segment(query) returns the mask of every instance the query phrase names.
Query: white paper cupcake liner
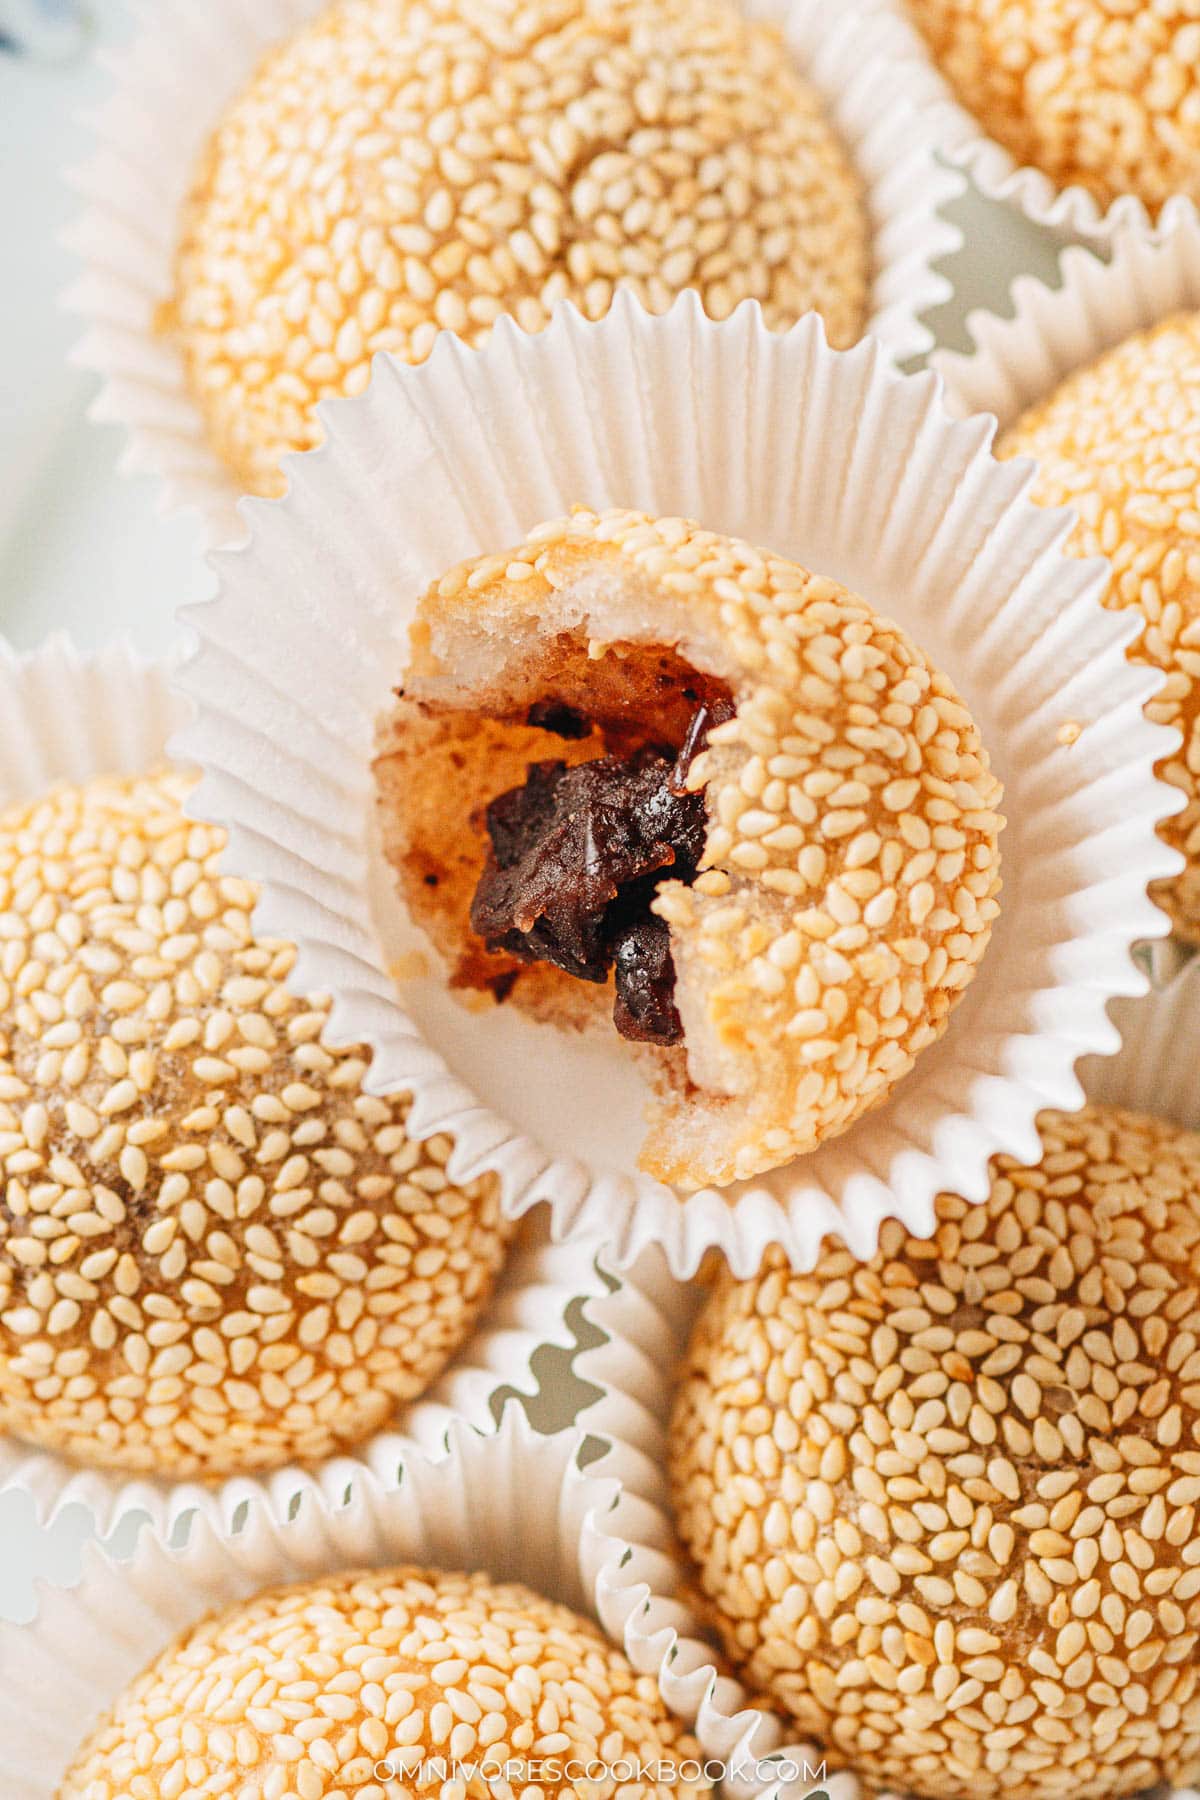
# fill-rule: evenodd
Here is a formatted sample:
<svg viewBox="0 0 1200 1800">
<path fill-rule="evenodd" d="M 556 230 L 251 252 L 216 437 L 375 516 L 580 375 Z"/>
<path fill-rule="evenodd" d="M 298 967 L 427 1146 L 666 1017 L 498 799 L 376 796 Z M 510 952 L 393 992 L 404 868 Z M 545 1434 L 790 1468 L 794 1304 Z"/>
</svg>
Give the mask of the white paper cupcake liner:
<svg viewBox="0 0 1200 1800">
<path fill-rule="evenodd" d="M 1014 315 L 1009 319 L 984 311 L 970 313 L 966 325 L 974 347 L 970 353 L 938 351 L 930 364 L 945 380 L 947 404 L 957 415 L 993 414 L 1001 431 L 1067 377 L 1137 331 L 1152 326 L 1180 309 L 1200 308 L 1200 218 L 1184 218 L 1155 242 L 1127 236 L 1105 263 L 1082 247 L 1069 248 L 1061 259 L 1062 287 L 1052 290 L 1036 279 L 1020 278 L 1013 289 Z M 1141 958 L 1156 985 L 1166 985 L 1195 954 L 1195 949 L 1171 938 L 1144 947 Z"/>
<path fill-rule="evenodd" d="M 1089 1099 L 1159 1116 L 1190 1130 L 1200 1130 L 1200 1081 L 1196 1081 L 1200 1058 L 1200 960 L 1191 961 L 1168 986 L 1143 998 L 1116 1000 L 1109 1011 L 1122 1040 L 1120 1052 L 1111 1059 L 1085 1059 L 1079 1069 Z"/>
<path fill-rule="evenodd" d="M 265 51 L 317 14 L 328 0 L 135 0 L 136 33 L 127 47 L 105 59 L 113 84 L 105 104 L 89 118 L 94 147 L 70 178 L 87 203 L 68 238 L 83 266 L 66 299 L 85 324 L 74 360 L 103 378 L 92 417 L 123 424 L 129 433 L 122 467 L 161 475 L 164 506 L 196 508 L 209 543 L 238 537 L 236 480 L 210 449 L 175 346 L 155 330 L 155 320 L 170 291 L 179 214 L 200 152 L 223 109 L 249 78 Z M 960 233 L 938 215 L 941 204 L 962 192 L 963 177 L 934 158 L 932 125 L 906 91 L 904 29 L 886 16 L 862 24 L 825 0 L 751 0 L 746 10 L 779 23 L 799 63 L 819 90 L 865 184 L 876 252 L 868 325 L 898 361 L 924 352 L 933 341 L 919 318 L 951 293 L 934 264 L 960 246 Z"/>
<path fill-rule="evenodd" d="M 884 16 L 897 32 L 896 53 L 907 60 L 906 87 L 930 124 L 937 152 L 952 164 L 964 170 L 985 198 L 1015 207 L 1031 223 L 1055 233 L 1062 241 L 1081 240 L 1100 250 L 1128 236 L 1149 244 L 1167 235 L 1181 222 L 1200 220 L 1200 207 L 1185 193 L 1171 197 L 1154 219 L 1143 201 L 1133 194 L 1120 195 L 1106 207 L 1084 185 L 1060 185 L 1042 170 L 1019 162 L 956 98 L 951 84 L 943 77 L 920 31 L 911 22 L 905 0 L 849 0 L 850 10 L 856 9 L 864 30 Z"/>
<path fill-rule="evenodd" d="M 1200 217 L 1178 223 L 1153 244 L 1131 238 L 1123 240 L 1109 262 L 1079 246 L 1068 248 L 1062 259 L 1062 286 L 1053 290 L 1034 278 L 1023 277 L 1014 284 L 1014 315 L 1006 319 L 988 311 L 973 311 L 966 320 L 973 347 L 968 353 L 937 350 L 930 363 L 945 380 L 949 407 L 962 416 L 985 412 L 995 414 L 1001 429 L 1071 372 L 1096 358 L 1135 331 L 1152 325 L 1180 308 L 1200 307 Z"/>
<path fill-rule="evenodd" d="M 290 463 L 291 493 L 281 501 L 244 503 L 250 543 L 216 556 L 218 597 L 185 613 L 201 642 L 180 676 L 199 711 L 179 750 L 206 771 L 194 806 L 232 831 L 231 858 L 262 883 L 261 925 L 300 944 L 296 984 L 332 993 L 334 1034 L 372 1045 L 375 1081 L 413 1089 L 412 1130 L 456 1137 L 455 1174 L 496 1169 L 515 1212 L 547 1198 L 556 1235 L 603 1234 L 620 1266 L 656 1242 L 684 1278 L 713 1245 L 748 1273 L 772 1240 L 805 1265 L 832 1231 L 865 1256 L 889 1213 L 925 1234 L 941 1187 L 981 1194 L 991 1153 L 1032 1150 L 1038 1109 L 1079 1104 L 1074 1059 L 1117 1046 L 1103 1007 L 1112 994 L 1142 991 L 1127 946 L 1167 929 L 1145 883 L 1178 865 L 1153 830 L 1177 799 L 1151 772 L 1173 736 L 1145 722 L 1140 706 L 1161 678 L 1123 657 L 1133 624 L 1098 605 L 1105 571 L 1060 553 L 1069 522 L 1023 499 L 1030 472 L 990 458 L 986 423 L 954 424 L 943 413 L 932 376 L 899 377 L 874 344 L 835 354 L 811 317 L 786 334 L 769 334 L 750 305 L 716 327 L 688 295 L 657 320 L 623 297 L 607 320 L 590 325 L 568 306 L 535 338 L 505 325 L 476 353 L 448 336 L 417 370 L 380 359 L 368 394 L 326 408 L 327 443 Z M 468 1014 L 435 976 L 405 985 L 403 1010 L 387 969 L 413 940 L 373 843 L 372 735 L 405 661 L 406 621 L 425 584 L 462 558 L 511 543 L 576 500 L 694 518 L 775 549 L 848 584 L 901 622 L 964 692 L 1006 785 L 1002 913 L 981 967 L 943 1037 L 878 1109 L 804 1159 L 752 1181 L 685 1197 L 635 1171 L 645 1089 L 617 1045 L 569 1038 L 502 1008 Z M 1060 738 L 1065 720 L 1082 728 L 1069 748 Z"/>
<path fill-rule="evenodd" d="M 532 1396 L 539 1385 L 530 1361 L 541 1346 L 573 1347 L 576 1340 L 567 1315 L 573 1300 L 607 1291 L 595 1261 L 596 1243 L 587 1235 L 566 1245 L 550 1243 L 545 1209 L 525 1220 L 511 1244 L 488 1307 L 438 1380 L 417 1400 L 399 1408 L 389 1424 L 347 1452 L 308 1468 L 295 1465 L 211 1483 L 124 1476 L 119 1472 L 85 1467 L 0 1433 L 0 1490 L 19 1486 L 29 1491 L 46 1521 L 70 1503 L 86 1505 L 103 1535 L 129 1510 L 142 1511 L 166 1531 L 184 1513 L 195 1509 L 214 1522 L 231 1519 L 243 1502 L 260 1496 L 282 1518 L 301 1492 L 323 1493 L 336 1505 L 352 1480 L 366 1468 L 388 1483 L 406 1449 L 416 1442 L 435 1455 L 456 1419 L 484 1433 L 494 1429 L 494 1403 L 506 1389 Z M 59 781 L 83 781 L 100 772 L 133 773 L 162 761 L 167 737 L 187 717 L 188 707 L 170 691 L 167 670 L 122 648 L 85 658 L 60 637 L 22 658 L 0 647 L 0 809 L 30 799 Z"/>
<path fill-rule="evenodd" d="M 168 1550 L 158 1532 L 144 1530 L 132 1559 L 122 1565 L 94 1544 L 85 1552 L 83 1578 L 71 1590 L 42 1588 L 35 1622 L 0 1627 L 0 1740 L 7 1783 L 24 1800 L 54 1800 L 59 1781 L 87 1733 L 130 1680 L 184 1628 L 215 1608 L 231 1605 L 268 1586 L 362 1566 L 415 1563 L 448 1569 L 484 1569 L 498 1579 L 516 1580 L 599 1621 L 642 1672 L 660 1673 L 664 1696 L 679 1711 L 662 1616 L 675 1616 L 669 1603 L 649 1598 L 675 1579 L 675 1560 L 663 1550 L 670 1537 L 659 1509 L 640 1498 L 637 1459 L 618 1448 L 584 1470 L 578 1466 L 583 1432 L 538 1436 L 515 1405 L 508 1406 L 495 1433 L 484 1439 L 456 1425 L 440 1461 L 410 1449 L 399 1487 L 363 1472 L 346 1498 L 307 1492 L 285 1522 L 259 1499 L 250 1501 L 236 1535 L 207 1515 L 191 1520 L 184 1547 Z"/>
<path fill-rule="evenodd" d="M 667 1645 L 673 1648 L 668 1674 L 659 1672 L 663 1692 L 676 1712 L 689 1720 L 705 1756 L 726 1762 L 740 1774 L 725 1784 L 726 1800 L 800 1800 L 801 1796 L 829 1795 L 829 1800 L 867 1800 L 867 1790 L 852 1772 L 829 1773 L 818 1780 L 804 1774 L 822 1768 L 821 1745 L 794 1737 L 795 1726 L 783 1716 L 753 1703 L 749 1692 L 720 1659 L 687 1598 L 691 1576 L 689 1561 L 668 1525 L 675 1566 L 672 1588 L 665 1571 L 643 1622 L 643 1637 L 664 1670 Z M 644 1505 L 669 1521 L 672 1513 L 666 1470 L 668 1428 L 673 1394 L 672 1372 L 683 1353 L 705 1292 L 701 1284 L 685 1287 L 671 1280 L 661 1253 L 650 1249 L 625 1276 L 619 1290 L 586 1306 L 586 1318 L 605 1333 L 607 1342 L 578 1356 L 577 1373 L 603 1391 L 584 1417 L 591 1432 L 619 1449 L 623 1482 L 635 1487 Z M 1132 1095 L 1125 1052 L 1115 1058 L 1087 1058 L 1088 1076 L 1104 1084 L 1122 1067 Z M 1161 1786 L 1153 1791 L 1153 1800 L 1200 1800 L 1195 1789 Z M 1200 1050 L 1200 985 L 1193 984 L 1194 1009 L 1188 1042 Z M 1112 1009 L 1123 1021 L 1161 1002 L 1120 1001 Z M 907 1800 L 902 1794 L 870 1790 L 875 1800 Z M 1192 1121 L 1200 1122 L 1200 1100 L 1191 1098 Z M 1116 1096 L 1118 1104 L 1138 1105 L 1136 1098 Z M 771 1764 L 782 1774 L 771 1779 Z M 661 1638 L 649 1631 L 657 1622 Z"/>
</svg>

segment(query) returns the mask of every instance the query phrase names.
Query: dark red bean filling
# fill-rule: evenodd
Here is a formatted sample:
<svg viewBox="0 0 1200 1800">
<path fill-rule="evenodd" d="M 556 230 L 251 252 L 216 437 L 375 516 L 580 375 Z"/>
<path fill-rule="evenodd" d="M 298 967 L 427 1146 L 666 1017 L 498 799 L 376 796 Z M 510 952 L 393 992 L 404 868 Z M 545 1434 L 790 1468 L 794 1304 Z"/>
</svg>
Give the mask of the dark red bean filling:
<svg viewBox="0 0 1200 1800">
<path fill-rule="evenodd" d="M 667 922 L 648 911 L 641 918 L 630 923 L 614 940 L 615 997 L 613 1019 L 618 1033 L 628 1039 L 666 1045 L 680 1042 L 683 1035 L 681 1019 L 674 1002 L 675 974 Z"/>
<path fill-rule="evenodd" d="M 561 760 L 532 763 L 524 785 L 501 794 L 487 807 L 484 820 L 492 848 L 472 902 L 470 923 L 491 952 L 507 952 L 525 962 L 545 961 L 580 979 L 601 983 L 614 971 L 616 992 L 614 1023 L 627 1038 L 666 1045 L 681 1041 L 682 1027 L 673 999 L 675 978 L 667 925 L 649 910 L 657 884 L 663 877 L 693 881 L 707 834 L 703 794 L 681 792 L 680 763 L 696 754 L 701 739 L 690 731 L 683 753 L 646 746 L 626 758 L 607 756 L 568 768 Z"/>
<path fill-rule="evenodd" d="M 536 703 L 530 707 L 526 716 L 526 722 L 529 726 L 545 730 L 566 740 L 577 740 L 587 737 L 591 729 L 591 722 L 577 709 L 564 702 L 549 700 Z"/>
</svg>

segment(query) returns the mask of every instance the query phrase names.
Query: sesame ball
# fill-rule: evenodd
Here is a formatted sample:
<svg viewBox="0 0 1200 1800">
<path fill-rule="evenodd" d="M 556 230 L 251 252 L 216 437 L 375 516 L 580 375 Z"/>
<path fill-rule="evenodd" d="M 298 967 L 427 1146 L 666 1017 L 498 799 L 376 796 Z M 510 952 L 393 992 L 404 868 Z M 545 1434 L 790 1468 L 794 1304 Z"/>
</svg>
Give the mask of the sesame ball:
<svg viewBox="0 0 1200 1800">
<path fill-rule="evenodd" d="M 1103 208 L 1126 193 L 1138 197 L 1154 216 L 1174 193 L 1200 199 L 1200 16 L 1194 0 L 1004 0 L 908 0 L 909 9 L 961 104 L 1021 165 L 1038 168 L 1060 186 L 1082 185 Z"/>
<path fill-rule="evenodd" d="M 0 1417 L 0 1430 L 82 1462 L 174 1477 L 215 1476 L 322 1457 L 365 1436 L 435 1378 L 486 1302 L 509 1235 L 493 1177 L 458 1186 L 447 1177 L 448 1140 L 414 1143 L 405 1132 L 407 1101 L 365 1093 L 366 1052 L 326 1046 L 327 1000 L 294 998 L 285 987 L 294 947 L 254 935 L 252 884 L 217 871 L 225 834 L 182 815 L 190 777 L 164 772 L 63 788 L 0 819 Z"/>
<path fill-rule="evenodd" d="M 750 1177 L 808 1152 L 881 1103 L 943 1031 L 984 956 L 999 909 L 1001 789 L 972 714 L 948 678 L 899 627 L 841 584 L 775 553 L 682 519 L 583 508 L 534 528 L 521 544 L 453 567 L 418 602 L 399 701 L 380 724 L 375 765 L 381 840 L 409 911 L 443 954 L 453 987 L 501 985 L 502 1000 L 553 1024 L 613 1033 L 613 987 L 511 952 L 513 933 L 492 957 L 474 925 L 473 896 L 488 855 L 486 806 L 521 785 L 549 753 L 624 759 L 650 747 L 686 757 L 680 788 L 702 797 L 700 858 L 688 869 L 671 854 L 621 895 L 622 914 L 665 924 L 679 1038 L 634 1049 L 654 1088 L 640 1167 L 687 1190 Z M 604 868 L 604 824 L 568 839 L 574 847 L 542 890 L 577 931 L 581 888 Z M 565 708 L 577 718 L 569 740 L 527 721 Z M 721 719 L 696 736 L 697 703 L 722 700 Z M 525 932 L 546 913 L 535 899 Z"/>
<path fill-rule="evenodd" d="M 942 1800 L 1098 1800 L 1200 1775 L 1200 1137 L 1115 1108 L 1091 1107 L 1076 1115 L 1043 1114 L 1040 1163 L 995 1158 L 984 1204 L 941 1195 L 932 1240 L 916 1241 L 891 1220 L 870 1263 L 831 1247 L 811 1274 L 792 1273 L 776 1253 L 753 1280 L 718 1277 L 685 1356 L 670 1431 L 670 1470 L 679 1526 L 726 1649 L 748 1679 L 824 1747 L 832 1766 L 856 1768 L 869 1785 Z"/>
<path fill-rule="evenodd" d="M 1043 505 L 1075 507 L 1080 518 L 1067 547 L 1078 556 L 1106 555 L 1113 568 L 1104 603 L 1115 609 L 1137 607 L 1145 627 L 1129 649 L 1130 657 L 1163 670 L 1168 681 L 1146 708 L 1147 717 L 1182 733 L 1182 746 L 1159 764 L 1159 774 L 1185 794 L 1186 807 L 1160 825 L 1160 836 L 1187 859 L 1183 873 L 1154 884 L 1150 892 L 1168 912 L 1179 936 L 1200 944 L 1200 509 L 1200 313 L 1179 315 L 1130 338 L 1069 378 L 1005 432 L 996 449 L 999 456 L 1027 455 L 1040 463 L 1031 494 Z"/>
<path fill-rule="evenodd" d="M 444 328 L 477 345 L 503 313 L 536 332 L 563 299 L 598 320 L 622 284 L 655 314 L 690 287 L 717 320 L 753 297 L 774 329 L 818 308 L 836 345 L 853 343 L 864 326 L 870 254 L 859 179 L 775 30 L 747 20 L 726 0 L 344 0 L 268 56 L 214 130 L 183 212 L 169 316 L 215 451 L 251 491 L 281 493 L 280 455 L 319 443 L 318 400 L 364 389 L 376 351 L 420 363 Z"/>
<path fill-rule="evenodd" d="M 403 1568 L 352 1572 L 270 1591 L 193 1626 L 138 1677 L 87 1741 L 59 1789 L 59 1800 L 161 1800 L 204 1792 L 279 1800 L 384 1800 L 384 1793 L 421 1790 L 416 1769 L 439 1758 L 478 1767 L 456 1791 L 503 1800 L 576 1794 L 687 1797 L 709 1790 L 696 1769 L 697 1746 L 668 1711 L 652 1677 L 640 1675 L 592 1622 L 516 1583 L 494 1584 L 487 1576 Z M 626 1766 L 651 1767 L 663 1762 L 672 1778 L 620 1780 Z M 488 1773 L 508 1764 L 510 1775 Z"/>
</svg>

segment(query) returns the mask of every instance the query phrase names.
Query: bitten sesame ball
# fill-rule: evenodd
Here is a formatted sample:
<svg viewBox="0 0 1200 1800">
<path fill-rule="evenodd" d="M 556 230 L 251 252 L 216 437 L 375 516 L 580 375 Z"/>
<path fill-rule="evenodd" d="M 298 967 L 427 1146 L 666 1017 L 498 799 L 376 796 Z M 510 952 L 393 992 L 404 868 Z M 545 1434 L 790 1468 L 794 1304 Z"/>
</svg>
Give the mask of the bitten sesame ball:
<svg viewBox="0 0 1200 1800">
<path fill-rule="evenodd" d="M 1181 732 L 1182 747 L 1160 763 L 1158 773 L 1186 795 L 1186 808 L 1161 824 L 1158 834 L 1187 859 L 1181 874 L 1154 884 L 1150 891 L 1169 914 L 1179 936 L 1200 944 L 1200 313 L 1181 314 L 1129 339 L 1071 376 L 1002 435 L 996 454 L 1033 456 L 1040 463 L 1032 493 L 1043 505 L 1075 507 L 1080 518 L 1067 547 L 1078 556 L 1108 556 L 1113 574 L 1103 601 L 1114 609 L 1137 607 L 1146 622 L 1128 654 L 1166 672 L 1166 684 L 1145 709 L 1148 717 Z"/>
<path fill-rule="evenodd" d="M 223 117 L 206 150 L 183 214 L 169 317 L 215 449 L 251 491 L 281 493 L 280 455 L 319 442 L 318 400 L 363 389 L 376 351 L 421 363 L 444 328 L 477 345 L 503 313 L 536 332 L 563 299 L 598 320 L 622 284 L 658 314 L 685 288 L 698 289 L 708 315 L 721 320 L 747 297 L 760 301 L 768 326 L 783 329 L 816 307 L 836 346 L 855 342 L 864 325 L 871 249 L 860 183 L 812 91 L 772 28 L 747 21 L 729 0 L 341 0 L 267 58 Z"/>
<path fill-rule="evenodd" d="M 365 1094 L 366 1052 L 324 1045 L 328 1001 L 294 998 L 284 986 L 295 949 L 252 932 L 253 886 L 217 871 L 224 832 L 182 816 L 190 777 L 168 772 L 61 789 L 0 819 L 0 1429 L 83 1462 L 175 1477 L 214 1476 L 322 1457 L 365 1436 L 435 1378 L 486 1302 L 509 1235 L 493 1177 L 458 1187 L 447 1176 L 448 1140 L 410 1141 L 404 1100 Z"/>
<path fill-rule="evenodd" d="M 1200 15 L 1194 0 L 1002 0 L 908 0 L 909 9 L 964 108 L 1024 166 L 1039 168 L 1059 186 L 1081 185 L 1104 207 L 1125 193 L 1139 197 L 1154 216 L 1174 193 L 1200 200 Z"/>
<path fill-rule="evenodd" d="M 1039 1164 L 995 1158 L 989 1198 L 979 1206 L 942 1194 L 933 1239 L 918 1242 L 890 1221 L 869 1264 L 832 1248 L 810 1275 L 792 1274 L 776 1255 L 752 1281 L 720 1275 L 695 1328 L 678 1385 L 670 1436 L 670 1469 L 679 1527 L 729 1654 L 830 1756 L 875 1784 L 942 1800 L 1097 1800 L 1197 1778 L 1200 1768 L 1200 1137 L 1118 1109 L 1091 1107 L 1076 1115 L 1043 1114 Z"/>
<path fill-rule="evenodd" d="M 640 1675 L 592 1622 L 516 1583 L 494 1584 L 487 1576 L 401 1568 L 355 1572 L 270 1591 L 191 1627 L 132 1684 L 81 1750 L 59 1791 L 58 1800 L 166 1800 L 203 1792 L 253 1800 L 386 1800 L 406 1771 L 438 1758 L 478 1766 L 457 1790 L 475 1800 L 586 1794 L 686 1800 L 709 1789 L 697 1769 L 698 1747 L 667 1710 L 653 1677 Z M 671 1779 L 621 1778 L 627 1767 L 652 1769 L 667 1764 Z M 425 1791 L 414 1773 L 404 1792 Z M 488 1771 L 511 1764 L 511 1778 Z"/>
<path fill-rule="evenodd" d="M 615 980 L 577 979 L 565 960 L 523 960 L 515 932 L 491 955 L 471 909 L 490 853 L 482 821 L 491 803 L 529 782 L 531 765 L 591 758 L 629 768 L 646 751 L 678 757 L 665 795 L 700 795 L 697 858 L 684 869 L 673 851 L 649 860 L 651 883 L 612 889 L 618 916 L 633 905 L 639 931 L 664 952 L 679 1035 L 633 1049 L 656 1089 L 640 1166 L 687 1189 L 748 1177 L 810 1150 L 880 1103 L 941 1033 L 984 954 L 999 907 L 1001 792 L 973 717 L 953 686 L 903 630 L 839 584 L 781 556 L 682 519 L 581 509 L 535 528 L 519 546 L 457 566 L 432 585 L 417 607 L 401 699 L 379 726 L 376 770 L 382 838 L 409 910 L 445 957 L 454 985 L 484 989 L 544 1020 L 613 1032 Z M 570 913 L 613 835 L 610 806 L 597 806 L 597 830 L 567 839 L 577 852 L 544 880 L 538 922 Z"/>
</svg>

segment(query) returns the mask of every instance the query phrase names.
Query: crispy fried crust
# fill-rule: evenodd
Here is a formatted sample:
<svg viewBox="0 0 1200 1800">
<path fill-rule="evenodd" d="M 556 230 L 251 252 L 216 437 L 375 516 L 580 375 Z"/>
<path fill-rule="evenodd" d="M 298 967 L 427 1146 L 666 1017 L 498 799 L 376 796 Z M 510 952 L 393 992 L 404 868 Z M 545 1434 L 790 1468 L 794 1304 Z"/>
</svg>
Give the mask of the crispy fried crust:
<svg viewBox="0 0 1200 1800">
<path fill-rule="evenodd" d="M 339 0 L 271 52 L 214 125 L 181 215 L 172 294 L 160 321 L 178 346 L 213 448 L 251 492 L 281 494 L 280 456 L 321 442 L 320 400 L 365 389 L 375 353 L 421 364 L 444 329 L 477 346 L 505 314 L 530 333 L 544 328 L 560 301 L 600 320 L 620 287 L 657 315 L 690 288 L 715 320 L 753 299 L 770 329 L 785 330 L 816 309 L 833 344 L 845 348 L 862 335 L 871 278 L 871 232 L 860 179 L 824 108 L 775 29 L 726 0 L 437 0 Z"/>
<path fill-rule="evenodd" d="M 498 1767 L 536 1759 L 546 1772 L 539 1792 L 548 1800 L 572 1800 L 586 1789 L 569 1771 L 594 1763 L 676 1763 L 682 1780 L 625 1784 L 645 1800 L 697 1800 L 710 1789 L 706 1779 L 688 1779 L 689 1763 L 698 1768 L 699 1747 L 667 1709 L 653 1676 L 640 1675 L 592 1622 L 516 1583 L 405 1566 L 364 1569 L 270 1590 L 192 1625 L 126 1688 L 108 1715 L 90 1734 L 59 1789 L 59 1800 L 96 1800 L 99 1795 L 158 1800 L 198 1794 L 316 1796 L 382 1795 L 375 1771 L 391 1793 L 434 1791 L 418 1766 L 436 1758 Z M 483 1771 L 458 1786 L 472 1795 L 488 1792 L 489 1781 Z M 395 1781 L 378 1767 L 387 1760 L 396 1771 Z"/>
<path fill-rule="evenodd" d="M 330 1001 L 287 991 L 296 948 L 252 929 L 256 887 L 219 869 L 226 833 L 183 814 L 193 777 L 168 770 L 65 787 L 0 816 L 0 899 L 6 947 L 0 994 L 0 1129 L 5 1145 L 0 1207 L 0 1430 L 79 1462 L 168 1477 L 208 1479 L 321 1459 L 358 1443 L 431 1384 L 472 1329 L 489 1298 L 512 1232 L 494 1174 L 459 1183 L 446 1174 L 451 1140 L 407 1135 L 408 1096 L 366 1093 L 367 1051 L 323 1042 Z"/>
<path fill-rule="evenodd" d="M 889 1220 L 868 1263 L 831 1244 L 813 1271 L 800 1275 L 773 1254 L 751 1280 L 719 1270 L 679 1372 L 667 1458 L 677 1524 L 724 1647 L 743 1676 L 821 1745 L 833 1768 L 853 1767 L 869 1788 L 938 1800 L 1102 1800 L 1195 1780 L 1200 1769 L 1200 1555 L 1195 1524 L 1200 1497 L 1200 1136 L 1111 1107 L 1041 1117 L 1042 1156 L 1032 1167 L 998 1156 L 984 1203 L 940 1195 L 931 1240 L 915 1240 Z"/>
</svg>

